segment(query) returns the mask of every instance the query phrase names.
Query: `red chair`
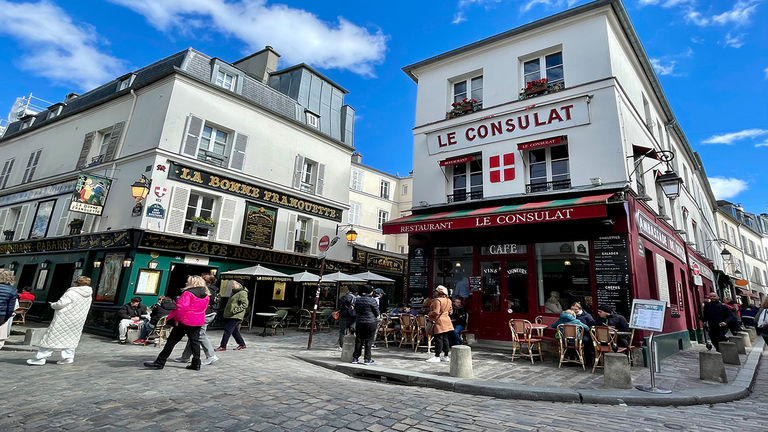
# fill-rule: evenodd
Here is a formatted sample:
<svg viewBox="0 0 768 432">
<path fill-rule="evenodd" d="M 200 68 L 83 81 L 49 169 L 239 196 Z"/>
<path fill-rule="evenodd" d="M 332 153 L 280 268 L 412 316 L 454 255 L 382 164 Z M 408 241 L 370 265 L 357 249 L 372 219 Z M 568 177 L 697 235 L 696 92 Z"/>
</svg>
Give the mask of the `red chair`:
<svg viewBox="0 0 768 432">
<path fill-rule="evenodd" d="M 541 346 L 541 339 L 532 337 L 532 325 L 530 321 L 522 319 L 511 319 L 509 322 L 509 326 L 512 336 L 513 348 L 512 357 L 512 361 L 514 361 L 517 350 L 520 347 L 520 355 L 526 355 L 522 351 L 522 346 L 527 345 L 528 350 L 527 355 L 530 358 L 532 365 L 534 362 L 534 354 L 539 354 L 538 355 L 541 361 L 543 361 Z M 537 351 L 534 353 L 533 348 L 536 347 Z"/>
</svg>

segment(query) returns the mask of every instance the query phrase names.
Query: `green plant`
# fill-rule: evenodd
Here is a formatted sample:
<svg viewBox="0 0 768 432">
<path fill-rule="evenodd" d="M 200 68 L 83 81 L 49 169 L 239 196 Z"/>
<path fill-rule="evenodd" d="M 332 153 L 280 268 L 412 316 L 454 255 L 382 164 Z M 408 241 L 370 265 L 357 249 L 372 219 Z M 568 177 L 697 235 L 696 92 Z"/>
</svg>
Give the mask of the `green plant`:
<svg viewBox="0 0 768 432">
<path fill-rule="evenodd" d="M 310 247 L 310 243 L 308 240 L 304 239 L 298 239 L 297 241 L 296 239 L 296 244 L 301 246 L 306 249 Z"/>
<path fill-rule="evenodd" d="M 84 223 L 84 219 L 73 219 L 68 224 L 70 228 L 75 228 L 75 229 L 79 228 L 83 228 L 82 227 Z"/>
<path fill-rule="evenodd" d="M 217 223 L 210 218 L 197 216 L 191 219 L 194 222 L 211 226 L 211 227 L 215 227 Z"/>
</svg>

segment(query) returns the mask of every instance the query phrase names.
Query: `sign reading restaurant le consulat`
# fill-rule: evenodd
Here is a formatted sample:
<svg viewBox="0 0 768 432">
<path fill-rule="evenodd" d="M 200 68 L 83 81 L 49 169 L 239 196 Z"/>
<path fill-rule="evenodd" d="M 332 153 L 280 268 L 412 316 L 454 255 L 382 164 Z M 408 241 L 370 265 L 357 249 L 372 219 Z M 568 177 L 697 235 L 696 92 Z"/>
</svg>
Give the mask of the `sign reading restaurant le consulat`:
<svg viewBox="0 0 768 432">
<path fill-rule="evenodd" d="M 202 187 L 254 200 L 260 202 L 339 222 L 342 220 L 342 209 L 332 207 L 320 204 L 301 198 L 237 180 L 213 174 L 193 168 L 186 167 L 171 161 L 168 177 L 180 181 Z"/>
</svg>

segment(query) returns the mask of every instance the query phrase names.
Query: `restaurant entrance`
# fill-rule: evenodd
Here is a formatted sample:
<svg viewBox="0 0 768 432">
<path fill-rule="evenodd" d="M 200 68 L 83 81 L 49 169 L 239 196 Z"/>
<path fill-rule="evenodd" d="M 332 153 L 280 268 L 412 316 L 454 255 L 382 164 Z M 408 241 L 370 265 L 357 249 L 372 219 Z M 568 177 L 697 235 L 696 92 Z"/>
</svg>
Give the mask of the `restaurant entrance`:
<svg viewBox="0 0 768 432">
<path fill-rule="evenodd" d="M 528 280 L 528 262 L 525 256 L 515 257 L 496 257 L 491 260 L 481 259 L 478 264 L 482 282 L 482 292 L 473 294 L 472 309 L 478 318 L 476 330 L 479 338 L 486 339 L 505 339 L 509 337 L 507 321 L 519 314 L 527 314 L 532 306 L 529 294 L 529 287 L 532 282 Z"/>
</svg>

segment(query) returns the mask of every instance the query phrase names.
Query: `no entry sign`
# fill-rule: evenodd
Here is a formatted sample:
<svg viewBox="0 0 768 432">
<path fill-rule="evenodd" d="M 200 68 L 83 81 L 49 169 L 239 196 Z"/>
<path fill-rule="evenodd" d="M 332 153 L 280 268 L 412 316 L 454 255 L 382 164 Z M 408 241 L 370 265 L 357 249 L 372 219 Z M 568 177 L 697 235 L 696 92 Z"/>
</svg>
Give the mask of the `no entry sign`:
<svg viewBox="0 0 768 432">
<path fill-rule="evenodd" d="M 328 250 L 330 244 L 330 240 L 328 236 L 327 235 L 322 237 L 321 237 L 318 244 L 318 249 L 323 252 Z"/>
<path fill-rule="evenodd" d="M 692 267 L 692 271 L 693 275 L 699 275 L 700 273 L 700 268 L 697 263 L 693 263 Z"/>
</svg>

